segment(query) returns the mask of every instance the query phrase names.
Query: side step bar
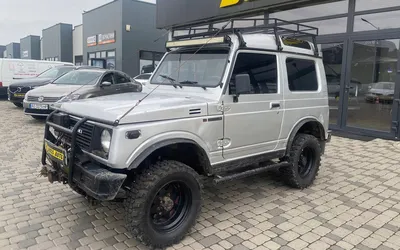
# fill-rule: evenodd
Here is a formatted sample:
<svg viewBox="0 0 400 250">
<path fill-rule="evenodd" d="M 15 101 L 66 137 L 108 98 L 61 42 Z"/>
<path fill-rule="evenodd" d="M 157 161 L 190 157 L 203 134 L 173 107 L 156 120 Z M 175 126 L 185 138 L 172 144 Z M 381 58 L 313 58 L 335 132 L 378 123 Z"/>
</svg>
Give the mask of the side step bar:
<svg viewBox="0 0 400 250">
<path fill-rule="evenodd" d="M 287 167 L 290 166 L 290 163 L 284 162 L 282 163 L 278 163 L 264 166 L 242 172 L 232 174 L 225 176 L 219 176 L 213 180 L 214 185 L 219 184 L 225 182 L 239 179 L 244 178 L 255 175 L 265 172 L 283 167 Z"/>
</svg>

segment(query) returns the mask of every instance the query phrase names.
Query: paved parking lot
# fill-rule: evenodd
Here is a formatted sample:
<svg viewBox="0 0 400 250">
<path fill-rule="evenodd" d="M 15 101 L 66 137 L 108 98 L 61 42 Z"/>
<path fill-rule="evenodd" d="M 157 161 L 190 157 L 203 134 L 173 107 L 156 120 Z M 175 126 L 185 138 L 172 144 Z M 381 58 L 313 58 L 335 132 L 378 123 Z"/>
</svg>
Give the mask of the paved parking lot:
<svg viewBox="0 0 400 250">
<path fill-rule="evenodd" d="M 215 250 L 238 249 L 400 249 L 400 143 L 378 140 L 365 142 L 334 137 L 324 157 L 321 171 L 314 186 L 304 191 L 289 189 L 270 175 L 264 175 L 233 182 L 211 188 L 206 188 L 203 211 L 194 230 L 182 242 L 170 249 L 211 249 Z M 123 225 L 124 212 L 120 203 L 104 203 L 91 207 L 86 200 L 62 184 L 49 184 L 47 179 L 39 176 L 43 123 L 23 115 L 22 110 L 5 101 L 0 101 L 0 211 L 0 249 L 148 249 L 130 237 Z"/>
</svg>

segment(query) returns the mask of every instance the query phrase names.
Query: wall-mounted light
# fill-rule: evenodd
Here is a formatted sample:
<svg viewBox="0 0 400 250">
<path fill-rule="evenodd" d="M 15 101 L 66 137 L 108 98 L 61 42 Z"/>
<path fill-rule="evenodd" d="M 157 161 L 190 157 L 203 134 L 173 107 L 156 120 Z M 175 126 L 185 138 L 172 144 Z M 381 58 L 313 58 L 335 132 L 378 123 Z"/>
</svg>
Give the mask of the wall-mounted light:
<svg viewBox="0 0 400 250">
<path fill-rule="evenodd" d="M 130 24 L 126 24 L 126 31 L 129 32 L 131 31 L 131 25 Z"/>
</svg>

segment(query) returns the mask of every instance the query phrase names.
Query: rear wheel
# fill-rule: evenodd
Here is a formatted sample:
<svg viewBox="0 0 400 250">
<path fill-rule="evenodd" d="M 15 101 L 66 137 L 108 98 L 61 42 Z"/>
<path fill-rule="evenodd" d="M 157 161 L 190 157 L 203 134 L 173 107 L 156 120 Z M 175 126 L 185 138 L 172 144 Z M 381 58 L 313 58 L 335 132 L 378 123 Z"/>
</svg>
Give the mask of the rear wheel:
<svg viewBox="0 0 400 250">
<path fill-rule="evenodd" d="M 20 103 L 14 102 L 13 104 L 17 107 L 21 108 L 22 107 L 23 107 L 22 103 Z"/>
<path fill-rule="evenodd" d="M 289 162 L 291 166 L 282 169 L 284 176 L 285 182 L 290 186 L 296 188 L 303 189 L 309 187 L 314 181 L 318 173 L 320 165 L 321 153 L 321 148 L 320 144 L 318 140 L 315 136 L 307 134 L 298 134 L 295 138 L 289 154 Z"/>
<path fill-rule="evenodd" d="M 162 161 L 154 164 L 135 177 L 131 189 L 125 202 L 127 227 L 131 234 L 146 244 L 155 247 L 163 248 L 179 242 L 186 234 L 195 223 L 197 218 L 201 211 L 202 187 L 199 176 L 194 170 L 182 163 L 174 161 Z"/>
</svg>

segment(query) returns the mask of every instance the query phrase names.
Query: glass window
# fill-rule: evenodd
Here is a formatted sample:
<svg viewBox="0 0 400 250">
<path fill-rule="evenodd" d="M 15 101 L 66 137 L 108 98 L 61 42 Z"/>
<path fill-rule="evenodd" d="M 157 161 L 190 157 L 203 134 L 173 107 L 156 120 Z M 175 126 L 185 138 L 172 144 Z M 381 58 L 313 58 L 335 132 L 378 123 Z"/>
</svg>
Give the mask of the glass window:
<svg viewBox="0 0 400 250">
<path fill-rule="evenodd" d="M 339 18 L 335 19 L 332 19 L 324 20 L 313 22 L 304 23 L 302 24 L 307 25 L 318 28 L 319 35 L 332 34 L 341 33 L 345 33 L 347 29 L 347 18 Z"/>
<path fill-rule="evenodd" d="M 89 59 L 95 58 L 95 53 L 89 53 Z"/>
<path fill-rule="evenodd" d="M 107 56 L 107 55 L 106 51 L 102 51 L 101 53 L 101 57 L 104 58 L 108 57 Z"/>
<path fill-rule="evenodd" d="M 62 75 L 73 70 L 75 68 L 69 67 L 56 67 L 45 71 L 37 76 L 39 78 L 51 78 L 53 79 Z"/>
<path fill-rule="evenodd" d="M 118 73 L 117 74 L 116 72 L 115 77 L 116 84 L 124 83 L 128 83 L 131 82 L 129 78 L 125 77 L 125 76 Z"/>
<path fill-rule="evenodd" d="M 354 31 L 360 31 L 375 30 L 393 28 L 397 28 L 399 27 L 400 17 L 400 11 L 394 11 L 390 12 L 387 12 L 374 14 L 364 15 L 355 16 L 354 25 Z"/>
<path fill-rule="evenodd" d="M 315 62 L 311 60 L 300 59 L 294 58 L 288 58 L 286 61 L 287 70 L 288 74 L 288 79 L 289 89 L 292 91 L 318 91 L 318 80 L 316 72 Z"/>
<path fill-rule="evenodd" d="M 277 93 L 277 60 L 275 55 L 262 54 L 248 53 L 240 53 L 237 58 L 233 72 L 230 85 L 230 93 L 234 93 L 234 89 L 233 91 L 234 84 L 232 84 L 237 74 L 249 74 L 251 83 L 251 90 L 250 94 L 258 94 Z"/>
<path fill-rule="evenodd" d="M 107 57 L 115 57 L 115 51 L 108 51 L 107 53 Z"/>
<path fill-rule="evenodd" d="M 382 8 L 392 7 L 396 6 L 400 6 L 400 2 L 397 0 L 357 0 L 356 3 L 356 11 L 372 10 Z"/>
<path fill-rule="evenodd" d="M 351 71 L 351 79 L 348 104 L 347 109 L 347 125 L 353 127 L 369 129 L 390 132 L 392 119 L 392 109 L 395 91 L 394 91 L 397 73 L 398 55 L 400 39 L 382 40 L 358 41 L 355 42 L 352 56 Z"/>
<path fill-rule="evenodd" d="M 341 72 L 342 68 L 343 58 L 343 43 L 334 43 L 330 44 L 325 44 L 319 45 L 319 49 L 323 54 L 323 61 L 325 69 L 328 91 L 328 95 L 330 111 L 330 115 L 329 120 L 331 124 L 337 124 L 338 116 L 338 110 L 340 97 L 340 87 L 342 76 L 343 76 Z"/>
<path fill-rule="evenodd" d="M 344 1 L 340 1 L 331 3 L 317 5 L 306 7 L 279 12 L 269 14 L 271 18 L 277 18 L 290 21 L 297 20 L 327 16 L 331 15 L 347 13 L 348 11 L 348 0 Z"/>
<path fill-rule="evenodd" d="M 101 58 L 101 52 L 96 52 L 96 58 Z"/>
<path fill-rule="evenodd" d="M 213 50 L 203 49 L 194 54 L 197 50 L 193 49 L 178 53 L 172 53 L 168 54 L 160 65 L 155 73 L 151 83 L 156 84 L 179 84 L 204 87 L 214 87 L 219 86 L 227 62 L 228 54 L 228 50 L 220 49 L 222 50 Z"/>
<path fill-rule="evenodd" d="M 105 75 L 101 81 L 101 83 L 106 82 L 111 82 L 109 83 L 114 84 L 113 73 L 109 73 Z"/>
</svg>

